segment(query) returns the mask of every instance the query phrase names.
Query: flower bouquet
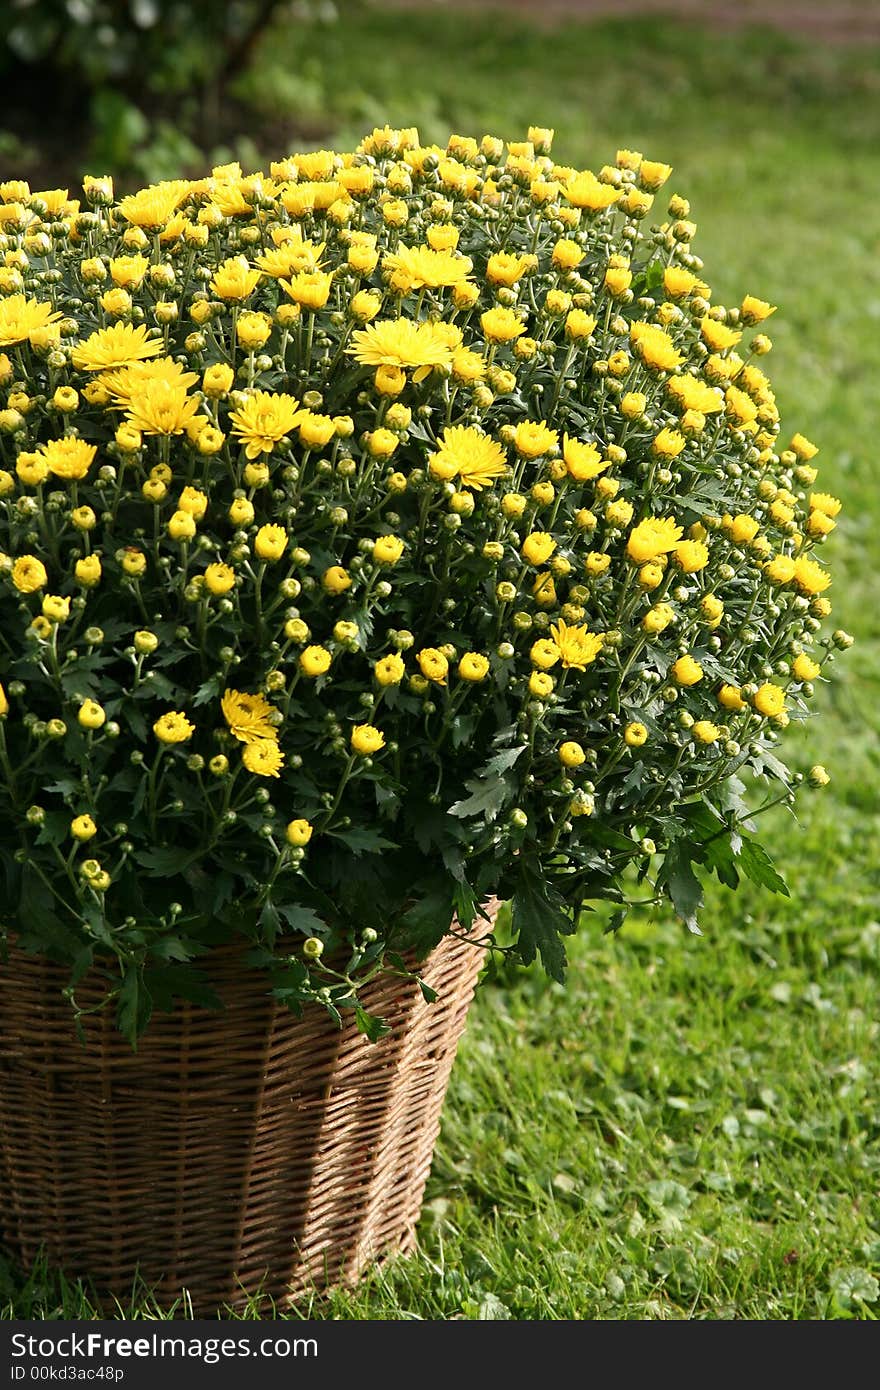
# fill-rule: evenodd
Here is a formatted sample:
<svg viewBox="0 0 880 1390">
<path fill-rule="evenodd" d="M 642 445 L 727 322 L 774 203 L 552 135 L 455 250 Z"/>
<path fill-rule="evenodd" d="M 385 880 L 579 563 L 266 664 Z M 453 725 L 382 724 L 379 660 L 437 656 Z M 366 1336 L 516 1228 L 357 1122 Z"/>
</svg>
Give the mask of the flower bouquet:
<svg viewBox="0 0 880 1390">
<path fill-rule="evenodd" d="M 772 305 L 748 293 L 737 308 L 713 303 L 684 196 L 658 197 L 671 169 L 626 149 L 596 174 L 557 164 L 545 129 L 518 143 L 453 136 L 445 149 L 421 144 L 414 129 L 371 133 L 354 151 L 297 153 L 247 177 L 236 164 L 115 199 L 110 178 L 87 178 L 82 201 L 15 181 L 0 184 L 0 844 L 3 929 L 16 949 L 63 965 L 75 1018 L 103 1010 L 134 1046 L 156 1012 L 217 1004 L 211 964 L 231 941 L 285 1008 L 324 1011 L 378 1040 L 387 1028 L 363 991 L 389 974 L 409 974 L 452 931 L 564 977 L 565 940 L 588 905 L 612 903 L 615 929 L 632 901 L 665 900 L 696 931 L 702 871 L 786 890 L 755 830 L 755 817 L 801 782 L 776 751 L 783 728 L 801 718 L 845 633 L 822 637 L 830 575 L 817 558 L 841 503 L 816 487 L 815 446 L 799 432 L 781 442 L 777 400 L 763 368 Z M 482 912 L 492 898 L 512 904 L 502 940 Z M 745 797 L 754 780 L 777 787 L 760 806 Z M 101 985 L 81 1002 L 84 978 Z"/>
</svg>

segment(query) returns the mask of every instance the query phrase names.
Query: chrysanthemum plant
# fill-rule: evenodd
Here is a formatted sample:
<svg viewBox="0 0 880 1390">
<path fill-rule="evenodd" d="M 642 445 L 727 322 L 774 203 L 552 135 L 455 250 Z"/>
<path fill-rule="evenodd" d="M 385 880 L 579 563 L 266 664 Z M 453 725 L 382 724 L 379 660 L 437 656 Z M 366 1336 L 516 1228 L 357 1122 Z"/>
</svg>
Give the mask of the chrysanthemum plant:
<svg viewBox="0 0 880 1390">
<path fill-rule="evenodd" d="M 480 908 L 490 896 L 513 902 L 506 950 L 563 978 L 565 938 L 589 904 L 613 903 L 615 928 L 631 902 L 664 900 L 695 931 L 704 869 L 734 888 L 742 876 L 787 891 L 755 833 L 756 816 L 803 781 L 777 755 L 781 729 L 801 718 L 845 633 L 821 636 L 830 574 L 813 554 L 834 527 L 839 501 L 816 489 L 815 447 L 800 433 L 782 445 L 775 394 L 759 363 L 772 346 L 760 327 L 774 307 L 748 294 L 737 309 L 713 304 L 684 197 L 658 195 L 671 169 L 625 149 L 596 175 L 555 164 L 543 129 L 517 144 L 453 137 L 445 149 L 421 146 L 415 131 L 376 130 L 353 152 L 296 154 L 253 176 L 226 165 L 199 182 L 167 182 L 115 201 L 109 178 L 86 179 L 83 198 L 0 183 L 0 852 L 3 928 L 23 947 L 70 963 L 72 1005 L 85 972 L 104 972 L 107 1000 L 131 1039 L 178 997 L 211 1004 L 211 947 L 239 937 L 293 1009 L 315 1001 L 378 1037 L 383 1026 L 358 1004 L 358 985 L 380 970 L 407 970 L 451 929 L 493 945 Z"/>
</svg>

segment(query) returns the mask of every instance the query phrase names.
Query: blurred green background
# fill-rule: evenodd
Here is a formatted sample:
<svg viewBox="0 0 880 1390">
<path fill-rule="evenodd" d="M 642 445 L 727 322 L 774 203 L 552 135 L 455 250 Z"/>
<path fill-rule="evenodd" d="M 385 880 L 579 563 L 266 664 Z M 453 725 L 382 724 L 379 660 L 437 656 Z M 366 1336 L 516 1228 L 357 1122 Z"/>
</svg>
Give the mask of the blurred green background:
<svg viewBox="0 0 880 1390">
<path fill-rule="evenodd" d="M 690 197 L 706 274 L 721 303 L 752 293 L 779 305 L 768 364 L 788 434 L 800 429 L 819 445 L 820 487 L 842 497 L 845 511 L 826 548 L 836 620 L 857 642 L 816 696 L 817 719 L 786 740 L 796 765 L 827 764 L 832 784 L 773 821 L 774 854 L 793 889 L 790 901 L 710 886 L 702 939 L 685 938 L 666 916 L 632 920 L 619 936 L 602 936 L 603 914 L 585 918 L 565 990 L 530 972 L 497 977 L 481 989 L 453 1079 L 416 1257 L 380 1270 L 356 1291 L 307 1304 L 293 1314 L 335 1318 L 875 1318 L 880 1308 L 880 1084 L 877 1065 L 880 956 L 880 570 L 878 465 L 880 353 L 880 8 L 871 0 L 775 0 L 495 3 L 400 0 L 393 3 L 201 4 L 84 0 L 76 6 L 12 3 L 0 73 L 9 100 L 0 118 L 0 177 L 28 177 L 33 188 L 75 185 L 81 172 L 114 173 L 120 188 L 239 157 L 249 171 L 293 150 L 352 143 L 376 124 L 418 125 L 423 140 L 444 143 L 450 132 L 523 138 L 528 124 L 555 127 L 559 160 L 598 169 L 623 145 L 675 166 L 668 189 Z M 7 1316 L 85 1316 L 89 1293 L 47 1272 L 0 1268 Z M 149 1317 L 149 1299 L 138 1295 L 130 1308 Z"/>
</svg>

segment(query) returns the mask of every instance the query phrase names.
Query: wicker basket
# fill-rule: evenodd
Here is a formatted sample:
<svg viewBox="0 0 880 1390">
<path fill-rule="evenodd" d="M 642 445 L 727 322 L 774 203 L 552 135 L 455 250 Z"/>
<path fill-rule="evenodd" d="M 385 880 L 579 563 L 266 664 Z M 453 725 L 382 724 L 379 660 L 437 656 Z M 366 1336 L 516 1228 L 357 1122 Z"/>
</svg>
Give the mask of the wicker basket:
<svg viewBox="0 0 880 1390">
<path fill-rule="evenodd" d="M 298 1019 L 268 995 L 265 976 L 243 965 L 241 948 L 217 949 L 212 976 L 227 1007 L 221 1013 L 187 1005 L 155 1018 L 135 1054 L 105 1012 L 85 1018 L 86 1048 L 76 1040 L 69 1006 L 58 993 L 67 976 L 56 966 L 12 949 L 8 965 L 0 968 L 0 1244 L 27 1267 L 41 1250 L 69 1275 L 87 1276 L 100 1296 L 128 1297 L 137 1274 L 165 1305 L 186 1290 L 195 1311 L 211 1310 L 259 1291 L 282 1301 L 310 1288 L 354 1280 L 375 1258 L 412 1247 L 448 1079 L 484 953 L 474 945 L 446 936 L 421 971 L 441 999 L 428 1006 L 414 982 L 392 976 L 372 982 L 364 1003 L 391 1023 L 391 1035 L 372 1045 L 350 1025 L 339 1031 L 318 1008 Z M 88 981 L 77 997 L 88 1003 Z"/>
</svg>

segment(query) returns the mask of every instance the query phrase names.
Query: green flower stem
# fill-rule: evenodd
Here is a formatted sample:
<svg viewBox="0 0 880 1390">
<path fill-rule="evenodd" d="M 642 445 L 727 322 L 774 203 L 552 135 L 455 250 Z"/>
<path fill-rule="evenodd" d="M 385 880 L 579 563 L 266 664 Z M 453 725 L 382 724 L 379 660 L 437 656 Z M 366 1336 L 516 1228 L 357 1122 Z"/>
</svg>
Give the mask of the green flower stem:
<svg viewBox="0 0 880 1390">
<path fill-rule="evenodd" d="M 561 392 L 563 383 L 569 371 L 570 366 L 575 354 L 575 345 L 570 343 L 556 376 L 553 394 L 549 408 L 545 417 L 549 419 L 554 416 Z"/>
<path fill-rule="evenodd" d="M 340 804 L 343 794 L 359 755 L 352 751 L 348 756 L 345 766 L 332 803 L 323 816 L 318 821 L 315 826 L 315 831 L 319 833 L 327 829 L 333 819 Z"/>
<path fill-rule="evenodd" d="M 157 828 L 158 799 L 159 787 L 157 780 L 159 769 L 166 746 L 160 742 L 154 759 L 150 768 L 148 775 L 146 802 L 147 813 L 152 835 L 155 839 Z"/>
<path fill-rule="evenodd" d="M 276 853 L 275 863 L 268 877 L 258 893 L 256 906 L 260 908 L 269 900 L 273 886 L 282 871 L 290 863 L 289 848 L 285 846 L 279 848 L 273 838 L 270 842 Z"/>
<path fill-rule="evenodd" d="M 51 845 L 52 852 L 63 872 L 73 888 L 75 895 L 79 894 L 80 886 L 73 869 L 73 863 L 80 847 L 79 843 L 75 841 L 68 856 L 64 857 L 57 845 Z"/>
<path fill-rule="evenodd" d="M 48 877 L 41 867 L 39 862 L 35 856 L 31 856 L 28 861 L 29 866 L 38 876 L 49 890 L 55 903 L 66 910 L 74 919 L 79 926 L 81 920 L 81 911 L 76 907 L 71 905 L 59 891 L 57 887 Z M 75 884 L 76 891 L 78 897 L 80 890 L 80 884 Z"/>
<path fill-rule="evenodd" d="M 447 700 L 442 723 L 438 736 L 433 742 L 434 749 L 438 751 L 451 729 L 454 717 L 464 702 L 469 692 L 468 687 L 470 683 L 464 681 L 450 694 Z"/>
<path fill-rule="evenodd" d="M 627 747 L 621 738 L 620 743 L 610 755 L 604 764 L 593 775 L 592 780 L 598 786 L 601 781 L 606 778 L 615 767 L 627 751 Z"/>
<path fill-rule="evenodd" d="M 309 311 L 305 345 L 304 358 L 302 366 L 305 373 L 309 373 L 311 368 L 315 322 L 316 315 L 314 311 Z"/>
<path fill-rule="evenodd" d="M 5 730 L 6 716 L 1 716 L 0 721 L 0 764 L 5 774 L 7 787 L 9 791 L 10 798 L 15 804 L 16 798 L 16 774 L 12 766 L 7 747 Z"/>
<path fill-rule="evenodd" d="M 616 707 L 615 712 L 619 709 L 621 694 L 624 681 L 637 657 L 648 641 L 648 635 L 643 633 L 638 636 L 626 661 L 621 668 L 612 697 L 616 698 Z"/>
<path fill-rule="evenodd" d="M 338 347 L 327 368 L 325 375 L 327 381 L 332 381 L 336 370 L 344 354 L 355 325 L 355 321 L 350 319 L 341 335 Z M 281 351 L 283 356 L 286 347 L 287 331 L 286 329 Z"/>
</svg>

